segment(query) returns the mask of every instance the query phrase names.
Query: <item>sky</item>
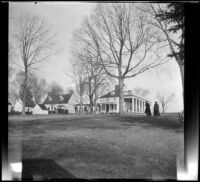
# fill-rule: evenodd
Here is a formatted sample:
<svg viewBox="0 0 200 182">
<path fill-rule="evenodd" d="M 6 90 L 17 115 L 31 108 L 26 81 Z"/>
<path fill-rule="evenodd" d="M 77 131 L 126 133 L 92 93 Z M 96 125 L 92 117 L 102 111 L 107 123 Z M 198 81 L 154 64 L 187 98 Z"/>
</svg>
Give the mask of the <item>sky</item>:
<svg viewBox="0 0 200 182">
<path fill-rule="evenodd" d="M 26 12 L 46 18 L 47 22 L 51 27 L 52 31 L 56 33 L 56 45 L 55 49 L 59 50 L 57 54 L 53 56 L 49 59 L 48 63 L 41 63 L 38 67 L 37 74 L 42 77 L 46 79 L 48 82 L 55 81 L 59 83 L 66 89 L 69 87 L 73 87 L 74 85 L 73 81 L 67 76 L 66 72 L 70 72 L 70 56 L 72 39 L 72 35 L 75 30 L 79 28 L 85 16 L 89 16 L 95 6 L 95 3 L 66 2 L 40 2 L 36 4 L 32 2 L 21 3 L 19 2 L 9 2 L 9 39 L 13 29 L 15 16 L 16 17 L 22 13 Z M 125 88 L 129 90 L 139 87 L 150 90 L 148 97 L 152 102 L 156 102 L 156 94 L 159 92 L 171 93 L 175 93 L 174 103 L 173 101 L 169 106 L 167 112 L 178 112 L 183 109 L 182 88 L 181 77 L 178 65 L 173 59 L 159 68 L 158 71 L 152 70 L 143 73 L 133 78 L 127 79 L 125 81 Z M 21 60 L 15 60 L 21 65 Z"/>
</svg>

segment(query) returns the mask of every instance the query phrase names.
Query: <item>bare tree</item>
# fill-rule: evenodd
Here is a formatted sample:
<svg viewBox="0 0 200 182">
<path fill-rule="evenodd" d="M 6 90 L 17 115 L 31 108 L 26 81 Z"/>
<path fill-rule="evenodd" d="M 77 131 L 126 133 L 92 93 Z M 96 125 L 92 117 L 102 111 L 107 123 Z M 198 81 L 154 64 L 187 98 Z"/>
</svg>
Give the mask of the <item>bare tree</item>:
<svg viewBox="0 0 200 182">
<path fill-rule="evenodd" d="M 15 69 L 13 65 L 14 61 L 14 57 L 15 51 L 14 53 L 14 48 L 11 42 L 9 42 L 8 49 L 8 69 L 9 73 L 8 71 L 10 77 L 11 75 L 14 71 Z"/>
<path fill-rule="evenodd" d="M 47 61 L 49 57 L 53 55 L 54 54 L 56 54 L 51 51 L 52 50 L 53 42 L 53 37 L 56 35 L 52 35 L 50 29 L 45 22 L 45 20 L 27 13 L 28 14 L 21 14 L 16 21 L 16 24 L 15 29 L 13 34 L 17 42 L 18 49 L 20 53 L 21 59 L 23 63 L 25 75 L 24 83 L 23 102 L 23 109 L 22 114 L 25 114 L 26 90 L 28 77 L 28 74 L 30 70 L 33 66 L 44 61 Z"/>
<path fill-rule="evenodd" d="M 119 94 L 119 107 L 120 113 L 124 113 L 123 102 L 123 91 L 124 79 L 134 77 L 150 69 L 167 62 L 166 58 L 161 58 L 160 52 L 156 52 L 157 46 L 159 43 L 159 34 L 155 30 L 148 22 L 144 21 L 144 17 L 140 16 L 137 12 L 136 8 L 134 7 L 134 3 L 115 3 L 109 4 L 98 4 L 93 15 L 88 19 L 87 18 L 82 28 L 82 33 L 78 36 L 83 40 L 93 49 L 93 56 L 98 58 L 107 75 L 114 78 L 118 80 L 120 89 Z"/>
<path fill-rule="evenodd" d="M 183 94 L 183 99 L 184 97 L 184 51 L 181 49 L 181 52 L 183 52 L 183 56 L 179 56 L 177 53 L 180 48 L 184 48 L 184 26 L 178 31 L 172 33 L 170 30 L 171 30 L 172 26 L 171 22 L 170 22 L 166 19 L 160 18 L 160 15 L 163 14 L 163 16 L 168 9 L 167 4 L 161 3 L 144 3 L 146 4 L 139 7 L 140 11 L 144 13 L 146 18 L 145 20 L 147 21 L 160 31 L 163 35 L 163 39 L 161 47 L 168 47 L 169 49 L 169 51 L 173 56 L 179 67 L 181 75 L 182 80 Z M 184 5 L 181 5 L 180 9 L 184 9 L 181 7 Z M 181 12 L 182 14 L 184 13 L 182 12 Z M 175 13 L 174 16 L 176 16 Z"/>
<path fill-rule="evenodd" d="M 63 87 L 59 84 L 56 82 L 55 81 L 51 82 L 48 86 L 48 92 L 53 95 L 62 94 L 64 91 Z"/>
<path fill-rule="evenodd" d="M 33 87 L 35 80 L 35 76 L 30 73 L 29 73 L 27 81 L 26 92 L 27 92 L 26 96 L 26 100 L 25 105 L 26 106 L 34 105 L 34 99 L 33 95 L 32 90 L 34 86 Z M 16 92 L 16 98 L 21 98 L 19 99 L 23 100 L 24 90 L 24 83 L 25 73 L 23 71 L 19 71 L 16 75 L 15 80 L 15 84 L 16 82 L 15 86 L 17 87 L 15 87 L 17 91 Z"/>
<path fill-rule="evenodd" d="M 92 48 L 92 47 L 88 45 L 86 41 L 79 37 L 83 33 L 82 26 L 81 28 L 74 32 L 73 41 L 73 49 L 72 56 L 76 58 L 72 59 L 76 62 L 73 63 L 77 66 L 81 67 L 85 80 L 85 93 L 88 95 L 90 103 L 90 112 L 93 113 L 93 105 L 94 107 L 94 112 L 96 112 L 96 107 L 97 101 L 99 94 L 99 89 L 106 86 L 112 80 L 110 76 L 107 75 L 99 60 L 98 56 L 94 56 L 95 52 Z"/>
<path fill-rule="evenodd" d="M 47 91 L 47 83 L 45 79 L 44 78 L 40 78 L 36 75 L 31 72 L 28 73 L 27 86 L 27 92 L 29 92 L 28 96 L 25 98 L 29 98 L 31 94 L 31 98 L 32 96 L 35 104 L 41 103 L 41 101 L 42 97 L 46 95 Z M 18 90 L 14 93 L 18 94 L 16 96 L 18 99 L 20 96 L 21 100 L 23 99 L 24 87 L 24 83 L 25 73 L 23 71 L 19 71 L 16 76 L 15 81 L 14 79 L 15 85 L 15 90 Z"/>
<path fill-rule="evenodd" d="M 86 59 L 85 66 L 86 71 L 87 75 L 86 86 L 86 90 L 89 97 L 90 103 L 90 112 L 93 113 L 93 105 L 95 109 L 94 112 L 96 112 L 96 104 L 98 97 L 98 90 L 102 87 L 109 83 L 110 79 L 110 78 L 105 72 L 103 68 L 95 58 L 89 57 L 91 58 Z"/>
<path fill-rule="evenodd" d="M 146 97 L 149 93 L 150 95 L 150 91 L 148 89 L 144 89 L 140 87 L 136 87 L 135 89 L 134 87 L 134 93 L 143 97 Z"/>
<path fill-rule="evenodd" d="M 166 113 L 165 112 L 167 109 L 170 103 L 174 101 L 175 94 L 174 93 L 168 94 L 163 92 L 161 93 L 157 93 L 157 98 L 161 104 L 162 108 L 162 113 Z"/>
<path fill-rule="evenodd" d="M 66 71 L 67 76 L 69 76 L 75 83 L 76 91 L 78 94 L 80 98 L 80 107 L 81 113 L 83 110 L 83 96 L 85 92 L 86 86 L 86 79 L 87 81 L 86 72 L 83 63 L 81 59 L 82 59 L 79 54 L 75 51 L 73 51 L 72 56 L 72 58 L 70 62 L 71 64 L 71 71 L 69 72 Z"/>
<path fill-rule="evenodd" d="M 40 104 L 42 102 L 42 98 L 47 94 L 48 89 L 46 80 L 43 78 L 38 78 L 36 76 L 33 84 L 32 93 L 34 97 L 35 101 L 35 104 Z"/>
</svg>

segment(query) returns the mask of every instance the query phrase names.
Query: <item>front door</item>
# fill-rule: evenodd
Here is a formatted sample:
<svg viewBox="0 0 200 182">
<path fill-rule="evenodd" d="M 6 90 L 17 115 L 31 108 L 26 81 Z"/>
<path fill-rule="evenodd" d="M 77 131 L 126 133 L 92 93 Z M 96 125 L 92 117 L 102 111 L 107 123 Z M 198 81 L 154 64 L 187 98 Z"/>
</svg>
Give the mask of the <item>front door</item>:
<svg viewBox="0 0 200 182">
<path fill-rule="evenodd" d="M 109 104 L 106 104 L 106 113 L 110 112 L 109 111 Z"/>
</svg>

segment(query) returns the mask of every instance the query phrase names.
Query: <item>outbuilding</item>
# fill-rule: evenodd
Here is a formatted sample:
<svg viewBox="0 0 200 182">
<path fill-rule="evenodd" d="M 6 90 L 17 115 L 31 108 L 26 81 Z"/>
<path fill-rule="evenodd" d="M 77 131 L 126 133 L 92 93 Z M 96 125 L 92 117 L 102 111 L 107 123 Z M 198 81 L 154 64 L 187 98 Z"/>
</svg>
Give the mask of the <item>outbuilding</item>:
<svg viewBox="0 0 200 182">
<path fill-rule="evenodd" d="M 14 111 L 17 112 L 22 112 L 22 103 L 21 99 L 17 99 L 19 100 L 16 100 L 16 102 L 14 106 Z"/>
<path fill-rule="evenodd" d="M 8 99 L 8 113 L 10 113 L 12 108 L 12 105 L 10 101 Z"/>
<path fill-rule="evenodd" d="M 48 114 L 48 110 L 44 104 L 36 104 L 32 111 L 32 114 Z"/>
</svg>

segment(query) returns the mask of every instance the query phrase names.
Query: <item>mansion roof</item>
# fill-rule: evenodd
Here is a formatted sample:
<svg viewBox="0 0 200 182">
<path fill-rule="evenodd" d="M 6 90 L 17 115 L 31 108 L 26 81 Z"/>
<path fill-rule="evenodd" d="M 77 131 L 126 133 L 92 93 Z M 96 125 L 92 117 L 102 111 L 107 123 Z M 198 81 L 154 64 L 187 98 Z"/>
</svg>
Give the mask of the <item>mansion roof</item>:
<svg viewBox="0 0 200 182">
<path fill-rule="evenodd" d="M 43 110 L 48 110 L 44 104 L 38 104 L 39 107 Z"/>
<path fill-rule="evenodd" d="M 72 95 L 72 93 L 70 94 L 48 94 L 48 95 L 43 104 L 67 104 L 70 99 Z"/>
<path fill-rule="evenodd" d="M 123 96 L 126 97 L 133 97 L 147 101 L 149 100 L 146 99 L 133 94 L 131 90 L 128 91 L 124 91 Z M 100 97 L 101 98 L 110 98 L 119 97 L 119 92 L 112 91 Z"/>
</svg>

